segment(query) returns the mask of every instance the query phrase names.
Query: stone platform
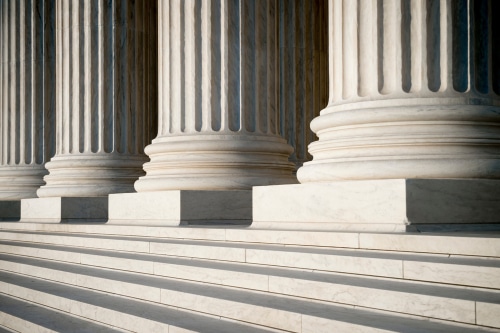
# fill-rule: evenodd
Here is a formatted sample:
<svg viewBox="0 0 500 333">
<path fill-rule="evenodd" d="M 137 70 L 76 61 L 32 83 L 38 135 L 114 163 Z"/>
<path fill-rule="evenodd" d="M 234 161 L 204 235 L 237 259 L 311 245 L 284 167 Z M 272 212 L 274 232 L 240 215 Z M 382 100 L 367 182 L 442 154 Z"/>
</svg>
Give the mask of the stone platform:
<svg viewBox="0 0 500 333">
<path fill-rule="evenodd" d="M 16 223 L 2 222 L 0 228 L 0 326 L 24 332 L 42 330 L 96 332 L 132 331 L 137 332 L 295 332 L 300 333 L 367 332 L 500 332 L 500 234 L 431 234 L 272 230 L 236 227 L 215 228 L 199 227 L 162 227 L 121 225 Z"/>
</svg>

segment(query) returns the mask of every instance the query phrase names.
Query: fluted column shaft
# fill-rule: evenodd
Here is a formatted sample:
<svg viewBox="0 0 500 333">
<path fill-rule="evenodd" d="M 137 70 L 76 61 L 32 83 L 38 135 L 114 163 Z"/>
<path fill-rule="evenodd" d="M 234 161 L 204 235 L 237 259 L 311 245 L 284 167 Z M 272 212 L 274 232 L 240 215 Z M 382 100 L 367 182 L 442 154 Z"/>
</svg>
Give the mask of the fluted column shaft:
<svg viewBox="0 0 500 333">
<path fill-rule="evenodd" d="M 485 0 L 446 0 L 434 1 L 412 0 L 355 1 L 347 0 L 329 0 L 329 60 L 330 96 L 329 105 L 310 125 L 320 139 L 309 147 L 314 159 L 297 172 L 300 182 L 322 182 L 341 179 L 427 178 L 500 178 L 500 71 L 500 52 L 499 48 L 500 24 L 492 18 L 500 9 L 497 1 Z"/>
<path fill-rule="evenodd" d="M 143 166 L 147 175 L 134 184 L 137 191 L 150 191 L 180 189 L 209 189 L 213 190 L 248 189 L 255 185 L 276 184 L 293 182 L 293 166 L 287 159 L 292 150 L 278 134 L 278 79 L 277 0 L 266 1 L 224 0 L 174 0 L 159 2 L 159 136 L 145 149 L 152 161 Z"/>
<path fill-rule="evenodd" d="M 38 1 L 30 0 L 0 0 L 0 200 L 15 200 L 36 197 L 36 191 L 43 183 L 43 176 L 47 173 L 44 164 L 54 154 L 55 102 L 54 94 L 55 82 L 54 76 L 55 64 L 55 1 L 49 0 Z"/>
<path fill-rule="evenodd" d="M 308 145 L 317 138 L 308 126 L 311 122 L 328 103 L 328 31 L 327 0 L 279 0 L 279 36 L 280 92 L 279 96 L 280 122 L 280 132 L 283 136 L 294 149 L 289 159 L 299 168 L 305 162 L 312 159 L 307 150 Z"/>
<path fill-rule="evenodd" d="M 150 141 L 151 135 L 152 115 L 156 108 L 156 65 L 156 3 L 152 1 L 113 0 L 80 1 L 57 0 L 56 12 L 57 30 L 57 95 L 56 100 L 57 110 L 56 155 L 47 165 L 50 174 L 45 177 L 47 184 L 38 191 L 39 197 L 64 196 L 102 196 L 110 193 L 133 192 L 133 181 L 143 174 L 142 165 L 147 159 L 142 150 Z"/>
</svg>

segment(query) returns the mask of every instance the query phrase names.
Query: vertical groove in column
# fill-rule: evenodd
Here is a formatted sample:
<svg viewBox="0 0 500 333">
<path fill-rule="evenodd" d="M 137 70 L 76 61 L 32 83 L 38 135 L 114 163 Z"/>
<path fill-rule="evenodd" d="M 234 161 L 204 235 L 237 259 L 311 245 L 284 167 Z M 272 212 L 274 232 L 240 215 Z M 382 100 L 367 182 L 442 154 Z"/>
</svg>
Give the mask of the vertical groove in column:
<svg viewBox="0 0 500 333">
<path fill-rule="evenodd" d="M 489 0 L 474 0 L 472 11 L 473 11 L 472 18 L 472 47 L 474 51 L 473 60 L 474 58 L 474 86 L 477 91 L 486 95 L 489 91 L 489 76 L 491 75 L 489 71 L 489 61 L 490 47 L 489 40 L 490 34 L 484 32 L 489 32 L 488 28 L 489 22 Z"/>
<path fill-rule="evenodd" d="M 152 160 L 143 166 L 147 174 L 135 183 L 135 189 L 140 192 L 176 189 L 213 190 L 248 189 L 254 185 L 277 184 L 294 182 L 292 165 L 287 159 L 291 149 L 277 133 L 277 114 L 278 110 L 277 61 L 278 46 L 277 33 L 277 0 L 174 0 L 160 2 L 160 53 L 160 90 L 161 107 L 159 111 L 162 122 L 159 136 L 145 150 Z"/>
<path fill-rule="evenodd" d="M 453 57 L 452 61 L 453 81 L 453 88 L 459 92 L 465 92 L 469 87 L 469 49 L 468 26 L 469 26 L 468 19 L 468 0 L 457 0 L 452 2 L 452 30 L 453 40 L 452 51 Z"/>
<path fill-rule="evenodd" d="M 491 73 L 492 89 L 495 94 L 500 95 L 500 21 L 497 17 L 493 17 L 493 13 L 500 13 L 500 3 L 497 1 L 491 1 L 490 4 L 491 11 L 490 9 L 491 39 Z"/>
<path fill-rule="evenodd" d="M 421 57 L 419 53 L 421 49 L 422 36 L 421 15 L 421 0 L 401 0 L 401 27 L 402 33 L 401 37 L 402 41 L 402 87 L 403 91 L 408 92 L 415 90 L 419 90 L 421 87 L 421 76 L 419 72 L 421 69 Z"/>
<path fill-rule="evenodd" d="M 327 58 L 327 47 L 325 43 L 327 39 L 327 1 L 287 0 L 281 0 L 279 11 L 279 35 L 280 79 L 279 83 L 280 133 L 295 150 L 288 159 L 298 167 L 311 158 L 307 151 L 307 146 L 316 138 L 308 126 L 313 118 L 319 115 L 319 111 L 326 106 L 328 85 L 326 79 L 321 76 L 328 71 L 327 62 L 323 59 Z M 370 42 L 374 41 L 370 37 Z"/>
<path fill-rule="evenodd" d="M 57 69 L 59 91 L 57 108 L 58 118 L 57 130 L 60 134 L 57 141 L 58 153 L 47 165 L 50 174 L 44 178 L 47 184 L 38 191 L 39 197 L 62 196 L 99 196 L 115 193 L 133 191 L 133 182 L 143 174 L 142 165 L 146 159 L 142 149 L 152 140 L 152 127 L 157 100 L 156 76 L 152 72 L 157 72 L 156 56 L 150 56 L 157 53 L 156 28 L 156 5 L 152 1 L 112 0 L 58 0 L 57 14 L 58 62 L 63 62 Z"/>
<path fill-rule="evenodd" d="M 427 8 L 426 13 L 427 18 L 426 31 L 428 31 L 427 36 L 427 43 L 426 47 L 427 53 L 427 73 L 428 87 L 430 91 L 435 92 L 439 90 L 441 86 L 441 76 L 440 63 L 441 57 L 440 55 L 442 51 L 441 48 L 440 14 L 441 10 L 440 5 L 440 1 L 427 0 Z"/>
<path fill-rule="evenodd" d="M 50 0 L 43 1 L 22 0 L 18 1 L 0 1 L 0 65 L 0 141 L 0 200 L 13 200 L 35 197 L 37 188 L 43 184 L 43 177 L 46 173 L 44 165 L 54 152 L 54 75 L 55 64 L 53 55 L 54 41 L 54 2 Z"/>
</svg>

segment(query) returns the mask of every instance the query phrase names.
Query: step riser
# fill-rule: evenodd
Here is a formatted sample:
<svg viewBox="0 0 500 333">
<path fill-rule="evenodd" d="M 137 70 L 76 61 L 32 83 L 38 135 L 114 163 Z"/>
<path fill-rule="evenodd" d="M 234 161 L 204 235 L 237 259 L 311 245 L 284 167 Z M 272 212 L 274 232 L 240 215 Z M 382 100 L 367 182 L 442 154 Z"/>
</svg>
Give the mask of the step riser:
<svg viewBox="0 0 500 333">
<path fill-rule="evenodd" d="M 269 277 L 269 290 L 275 293 L 345 304 L 432 318 L 460 322 L 468 324 L 491 325 L 492 321 L 492 308 L 487 306 L 493 304 L 424 295 L 389 291 L 300 280 L 278 277 Z M 94 289 L 102 291 L 188 309 L 234 319 L 272 327 L 271 323 L 263 321 L 259 322 L 262 318 L 266 318 L 274 311 L 242 303 L 230 302 L 203 296 L 190 294 L 136 284 L 67 272 L 0 260 L 0 265 L 3 269 L 16 273 L 23 274 L 67 284 Z M 293 323 L 293 327 L 297 327 L 293 317 L 277 321 L 279 312 L 270 317 L 273 322 Z M 246 317 L 247 313 L 256 314 L 254 321 Z M 289 327 L 275 327 L 286 330 L 293 330 Z"/>
<path fill-rule="evenodd" d="M 428 235 L 398 234 L 382 234 L 339 232 L 301 231 L 241 229 L 199 228 L 179 228 L 107 225 L 81 225 L 61 224 L 13 223 L 4 222 L 0 224 L 0 229 L 51 232 L 64 232 L 92 234 L 130 236 L 201 240 L 239 242 L 326 247 L 336 247 L 357 249 L 428 253 L 439 253 L 449 255 L 458 255 L 494 257 L 500 258 L 500 248 L 498 244 L 498 238 L 492 237 L 461 237 L 432 234 Z"/>
<path fill-rule="evenodd" d="M 0 325 L 4 326 L 10 329 L 20 332 L 44 333 L 57 333 L 57 331 L 51 330 L 36 324 L 32 323 L 21 318 L 16 317 L 5 313 L 0 312 Z"/>
</svg>

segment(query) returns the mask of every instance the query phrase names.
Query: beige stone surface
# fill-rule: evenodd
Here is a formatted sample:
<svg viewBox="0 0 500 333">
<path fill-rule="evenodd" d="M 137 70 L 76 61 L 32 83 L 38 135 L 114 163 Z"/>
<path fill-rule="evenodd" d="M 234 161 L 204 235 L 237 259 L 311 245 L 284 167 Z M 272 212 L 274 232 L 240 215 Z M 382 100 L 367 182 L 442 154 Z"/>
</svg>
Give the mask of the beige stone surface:
<svg viewBox="0 0 500 333">
<path fill-rule="evenodd" d="M 293 164 L 287 160 L 293 149 L 278 133 L 278 99 L 279 93 L 278 68 L 279 44 L 277 32 L 279 8 L 277 0 L 248 2 L 244 0 L 229 2 L 206 0 L 203 5 L 184 1 L 159 1 L 159 134 L 145 150 L 151 160 L 143 166 L 147 176 L 140 178 L 134 185 L 138 192 L 173 190 L 248 190 L 255 185 L 296 183 Z"/>
<path fill-rule="evenodd" d="M 21 221 L 34 222 L 53 222 L 53 223 L 82 221 L 89 222 L 106 221 L 108 217 L 108 202 L 106 197 L 52 197 L 48 198 L 43 198 L 21 199 Z"/>
<path fill-rule="evenodd" d="M 255 187 L 253 193 L 253 219 L 252 227 L 263 228 L 269 227 L 282 228 L 299 228 L 344 230 L 375 231 L 396 231 L 398 226 L 404 231 L 403 227 L 416 225 L 435 224 L 456 224 L 493 223 L 500 224 L 500 181 L 495 180 L 399 179 L 392 180 L 375 180 L 341 181 L 325 183 Z"/>
<path fill-rule="evenodd" d="M 137 224 L 175 226 L 182 224 L 250 224 L 252 217 L 252 195 L 250 190 L 215 191 L 175 190 L 165 191 L 147 192 L 123 194 L 114 194 L 109 196 L 109 224 Z"/>
</svg>

